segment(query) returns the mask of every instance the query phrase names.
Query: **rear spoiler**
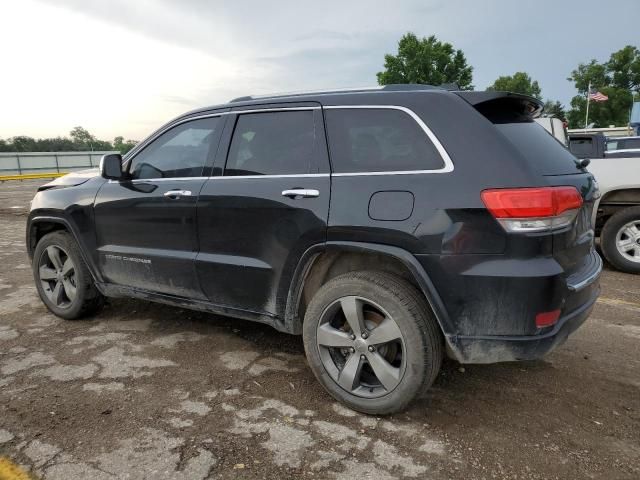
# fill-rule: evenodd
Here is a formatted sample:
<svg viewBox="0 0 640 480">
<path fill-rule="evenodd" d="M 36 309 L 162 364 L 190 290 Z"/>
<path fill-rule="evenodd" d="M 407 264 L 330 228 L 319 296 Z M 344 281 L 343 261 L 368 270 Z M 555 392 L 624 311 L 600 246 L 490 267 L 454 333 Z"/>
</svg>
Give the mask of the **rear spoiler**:
<svg viewBox="0 0 640 480">
<path fill-rule="evenodd" d="M 508 92 L 490 91 L 456 91 L 455 93 L 475 108 L 480 113 L 494 123 L 506 123 L 531 122 L 540 115 L 543 109 L 543 103 L 539 100 L 530 96 Z"/>
</svg>

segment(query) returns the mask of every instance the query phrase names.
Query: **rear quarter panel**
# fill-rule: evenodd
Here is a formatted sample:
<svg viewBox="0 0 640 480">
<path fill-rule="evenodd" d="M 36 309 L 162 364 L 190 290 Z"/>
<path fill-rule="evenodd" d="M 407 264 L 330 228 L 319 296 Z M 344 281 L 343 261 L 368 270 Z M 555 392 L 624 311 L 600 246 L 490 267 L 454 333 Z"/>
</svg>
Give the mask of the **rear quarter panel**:
<svg viewBox="0 0 640 480">
<path fill-rule="evenodd" d="M 615 191 L 636 188 L 640 188 L 640 157 L 638 158 L 601 158 L 591 159 L 589 166 L 587 168 L 594 176 L 598 184 L 601 195 L 595 202 L 595 207 L 593 212 L 592 219 L 595 225 L 598 206 L 607 193 Z"/>
</svg>

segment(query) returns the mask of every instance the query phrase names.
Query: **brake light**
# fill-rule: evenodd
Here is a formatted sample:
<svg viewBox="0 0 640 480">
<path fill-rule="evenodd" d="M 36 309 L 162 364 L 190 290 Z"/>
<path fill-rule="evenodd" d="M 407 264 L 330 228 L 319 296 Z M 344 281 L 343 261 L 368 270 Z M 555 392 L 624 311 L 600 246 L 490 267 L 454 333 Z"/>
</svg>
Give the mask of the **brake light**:
<svg viewBox="0 0 640 480">
<path fill-rule="evenodd" d="M 486 207 L 508 232 L 530 232 L 543 231 L 561 228 L 570 224 L 575 218 L 583 202 L 581 195 L 575 187 L 571 186 L 554 187 L 499 189 L 485 190 L 481 192 L 481 198 Z"/>
<path fill-rule="evenodd" d="M 561 311 L 560 309 L 548 312 L 543 312 L 536 315 L 535 319 L 536 327 L 541 328 L 551 326 L 555 324 L 558 320 L 560 316 Z"/>
</svg>

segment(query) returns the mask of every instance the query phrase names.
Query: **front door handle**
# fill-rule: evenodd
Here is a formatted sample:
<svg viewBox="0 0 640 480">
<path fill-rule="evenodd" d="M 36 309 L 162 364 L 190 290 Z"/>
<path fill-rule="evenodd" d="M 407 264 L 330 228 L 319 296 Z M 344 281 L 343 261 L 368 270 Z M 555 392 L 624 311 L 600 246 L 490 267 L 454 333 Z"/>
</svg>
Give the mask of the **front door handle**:
<svg viewBox="0 0 640 480">
<path fill-rule="evenodd" d="M 164 193 L 164 196 L 169 198 L 172 199 L 177 199 L 186 196 L 191 196 L 193 192 L 186 190 L 171 190 Z"/>
<path fill-rule="evenodd" d="M 298 198 L 314 198 L 319 197 L 320 191 L 313 189 L 307 189 L 298 188 L 292 189 L 282 191 L 282 196 L 288 197 L 293 199 Z"/>
</svg>

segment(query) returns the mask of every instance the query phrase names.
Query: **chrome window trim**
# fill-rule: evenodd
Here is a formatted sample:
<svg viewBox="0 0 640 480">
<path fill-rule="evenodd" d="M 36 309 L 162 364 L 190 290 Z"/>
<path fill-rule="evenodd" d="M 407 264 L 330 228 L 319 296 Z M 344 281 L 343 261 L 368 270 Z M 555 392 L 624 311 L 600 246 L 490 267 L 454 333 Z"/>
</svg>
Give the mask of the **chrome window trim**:
<svg viewBox="0 0 640 480">
<path fill-rule="evenodd" d="M 439 169 L 393 171 L 353 172 L 339 173 L 266 175 L 228 176 L 192 177 L 182 177 L 151 179 L 141 179 L 129 180 L 130 182 L 169 181 L 177 180 L 210 179 L 233 179 L 284 178 L 322 177 L 333 176 L 337 177 L 358 176 L 408 175 L 417 174 L 427 174 L 448 173 L 454 171 L 454 165 L 447 151 L 434 133 L 414 111 L 406 107 L 397 105 L 330 105 L 328 106 L 277 107 L 233 110 L 200 115 L 183 119 L 164 128 L 145 140 L 134 154 L 123 163 L 123 169 L 132 160 L 151 142 L 167 131 L 177 126 L 190 121 L 233 114 L 259 113 L 266 112 L 318 110 L 323 109 L 329 110 L 338 109 L 386 109 L 402 111 L 410 116 L 421 128 L 435 147 L 444 162 L 444 166 Z M 108 182 L 119 182 L 110 180 Z"/>
<path fill-rule="evenodd" d="M 211 177 L 201 176 L 197 177 L 180 177 L 158 178 L 141 179 L 119 180 L 108 180 L 108 183 L 143 183 L 156 182 L 179 181 L 183 181 L 206 180 Z"/>
<path fill-rule="evenodd" d="M 328 173 L 318 173 L 316 174 L 292 174 L 270 175 L 246 175 L 224 176 L 213 176 L 208 178 L 211 180 L 220 180 L 243 179 L 251 179 L 274 178 L 305 178 L 324 177 L 328 177 L 332 174 Z"/>
<path fill-rule="evenodd" d="M 323 107 L 328 110 L 335 109 L 388 109 L 401 111 L 409 115 L 422 129 L 433 144 L 443 160 L 444 166 L 439 169 L 413 170 L 411 171 L 391 171 L 359 172 L 333 173 L 332 175 L 337 177 L 346 176 L 381 175 L 398 175 L 417 174 L 448 173 L 454 171 L 454 165 L 448 153 L 440 141 L 432 131 L 414 111 L 404 106 L 392 105 L 334 105 Z"/>
<path fill-rule="evenodd" d="M 120 183 L 124 182 L 135 183 L 161 182 L 172 181 L 182 181 L 205 180 L 220 180 L 243 179 L 281 178 L 284 178 L 329 177 L 330 173 L 321 173 L 319 174 L 296 174 L 274 175 L 226 176 L 212 176 L 208 177 L 204 176 L 196 177 L 183 177 L 161 178 L 142 179 L 124 180 L 108 180 L 108 183 Z"/>
</svg>

